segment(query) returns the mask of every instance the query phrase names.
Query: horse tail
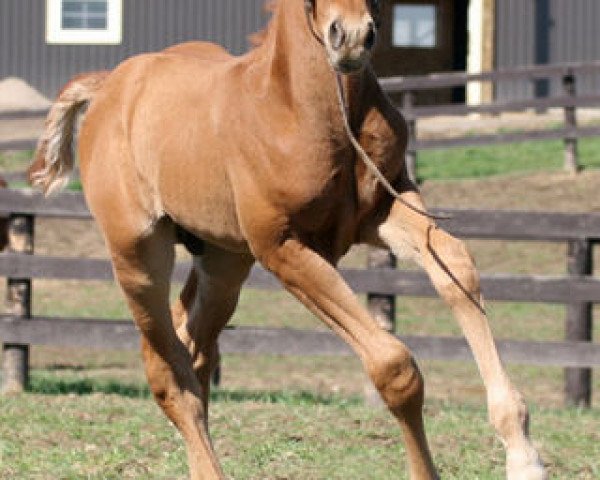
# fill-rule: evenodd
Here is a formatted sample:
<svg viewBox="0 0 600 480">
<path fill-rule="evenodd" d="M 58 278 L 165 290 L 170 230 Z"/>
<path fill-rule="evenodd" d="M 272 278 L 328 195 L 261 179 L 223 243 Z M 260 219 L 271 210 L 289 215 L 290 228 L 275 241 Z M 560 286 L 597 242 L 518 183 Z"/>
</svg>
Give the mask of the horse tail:
<svg viewBox="0 0 600 480">
<path fill-rule="evenodd" d="M 74 145 L 77 133 L 78 121 L 85 109 L 102 85 L 109 73 L 107 70 L 83 74 L 72 78 L 63 88 L 50 109 L 45 121 L 44 130 L 38 142 L 33 161 L 28 170 L 29 183 L 42 189 L 44 193 L 48 195 L 64 187 L 67 183 L 74 166 Z"/>
</svg>

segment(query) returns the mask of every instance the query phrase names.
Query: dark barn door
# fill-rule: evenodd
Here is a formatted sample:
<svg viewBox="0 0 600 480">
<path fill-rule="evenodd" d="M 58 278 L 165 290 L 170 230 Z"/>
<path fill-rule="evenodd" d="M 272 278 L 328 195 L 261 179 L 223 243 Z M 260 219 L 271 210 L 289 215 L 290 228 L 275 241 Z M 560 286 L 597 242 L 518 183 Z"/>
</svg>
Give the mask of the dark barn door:
<svg viewBox="0 0 600 480">
<path fill-rule="evenodd" d="M 391 0 L 383 3 L 379 43 L 374 55 L 373 63 L 378 76 L 416 75 L 455 70 L 465 70 L 467 50 L 467 14 L 468 0 Z M 446 103 L 464 100 L 464 89 L 448 90 L 443 91 L 421 92 L 417 97 L 419 103 Z"/>
</svg>

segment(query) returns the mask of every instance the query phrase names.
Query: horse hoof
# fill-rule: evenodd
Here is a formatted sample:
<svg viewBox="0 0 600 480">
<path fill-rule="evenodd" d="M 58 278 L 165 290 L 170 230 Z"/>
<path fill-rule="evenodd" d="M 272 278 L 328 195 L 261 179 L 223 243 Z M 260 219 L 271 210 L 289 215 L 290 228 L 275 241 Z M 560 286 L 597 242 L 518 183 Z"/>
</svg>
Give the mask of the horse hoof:
<svg viewBox="0 0 600 480">
<path fill-rule="evenodd" d="M 507 459 L 507 463 L 506 474 L 507 480 L 547 480 L 548 478 L 546 471 L 539 458 L 539 457 L 535 451 L 529 454 L 509 455 Z"/>
</svg>

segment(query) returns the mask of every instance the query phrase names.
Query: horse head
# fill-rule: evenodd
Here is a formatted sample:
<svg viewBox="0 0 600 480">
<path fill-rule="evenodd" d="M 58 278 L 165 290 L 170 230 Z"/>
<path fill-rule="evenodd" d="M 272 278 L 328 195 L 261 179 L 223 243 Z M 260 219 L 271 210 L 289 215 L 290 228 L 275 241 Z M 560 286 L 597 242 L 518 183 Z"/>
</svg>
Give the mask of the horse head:
<svg viewBox="0 0 600 480">
<path fill-rule="evenodd" d="M 325 48 L 329 62 L 335 70 L 341 73 L 350 73 L 360 70 L 369 62 L 373 48 L 376 42 L 379 19 L 379 0 L 304 0 L 308 20 L 314 35 L 318 38 Z"/>
</svg>

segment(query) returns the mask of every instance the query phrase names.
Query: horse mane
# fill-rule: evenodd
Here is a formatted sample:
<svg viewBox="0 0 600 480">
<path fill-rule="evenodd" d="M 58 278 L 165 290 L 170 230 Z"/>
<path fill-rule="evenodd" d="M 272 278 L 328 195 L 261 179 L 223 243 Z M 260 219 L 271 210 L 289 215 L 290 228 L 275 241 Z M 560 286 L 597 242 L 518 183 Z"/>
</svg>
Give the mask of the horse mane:
<svg viewBox="0 0 600 480">
<path fill-rule="evenodd" d="M 248 40 L 252 48 L 256 48 L 262 45 L 266 38 L 271 25 L 272 19 L 272 15 L 277 7 L 278 0 L 265 0 L 263 7 L 264 12 L 271 14 L 271 17 L 266 27 L 258 31 L 253 33 L 248 36 Z"/>
</svg>

